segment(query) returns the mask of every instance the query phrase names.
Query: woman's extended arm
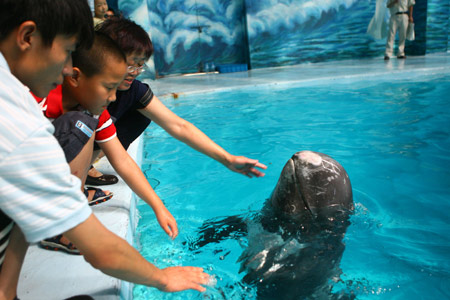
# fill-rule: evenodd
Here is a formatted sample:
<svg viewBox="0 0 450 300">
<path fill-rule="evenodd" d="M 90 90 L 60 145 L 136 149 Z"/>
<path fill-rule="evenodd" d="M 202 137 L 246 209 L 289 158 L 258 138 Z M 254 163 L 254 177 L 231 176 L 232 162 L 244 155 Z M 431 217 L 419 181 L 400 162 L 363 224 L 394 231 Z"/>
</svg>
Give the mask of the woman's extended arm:
<svg viewBox="0 0 450 300">
<path fill-rule="evenodd" d="M 217 144 L 191 123 L 181 118 L 170 110 L 154 95 L 152 100 L 145 108 L 140 110 L 141 113 L 152 120 L 164 129 L 172 136 L 196 150 L 212 158 L 221 163 L 231 170 L 240 173 L 249 177 L 261 177 L 265 174 L 255 168 L 266 169 L 267 167 L 256 160 L 247 158 L 242 156 L 236 156 L 229 153 Z"/>
</svg>

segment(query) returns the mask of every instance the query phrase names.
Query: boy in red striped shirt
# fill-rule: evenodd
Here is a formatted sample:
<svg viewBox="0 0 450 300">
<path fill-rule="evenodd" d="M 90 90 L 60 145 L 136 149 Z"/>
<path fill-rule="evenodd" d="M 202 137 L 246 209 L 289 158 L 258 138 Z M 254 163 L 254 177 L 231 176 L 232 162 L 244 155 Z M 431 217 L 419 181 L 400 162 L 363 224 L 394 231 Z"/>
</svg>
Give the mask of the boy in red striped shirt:
<svg viewBox="0 0 450 300">
<path fill-rule="evenodd" d="M 113 55 L 109 54 L 116 45 L 109 37 L 103 34 L 96 33 L 93 47 L 89 50 L 73 53 L 73 72 L 71 76 L 65 76 L 63 84 L 50 92 L 45 99 L 37 99 L 45 115 L 52 120 L 55 127 L 55 136 L 63 149 L 73 174 L 79 177 L 84 184 L 91 163 L 94 141 L 98 143 L 113 167 L 135 193 L 153 208 L 159 224 L 171 238 L 175 238 L 178 234 L 176 221 L 156 194 L 138 166 L 123 147 L 116 135 L 116 129 L 106 108 L 110 102 L 115 101 L 117 88 L 123 80 L 127 67 L 123 53 Z M 42 241 L 41 245 L 49 249 L 58 248 L 72 254 L 79 254 L 78 250 L 67 240 L 62 235 L 54 238 Z M 86 195 L 96 203 L 101 200 L 109 199 L 112 195 L 92 187 L 94 194 Z"/>
</svg>

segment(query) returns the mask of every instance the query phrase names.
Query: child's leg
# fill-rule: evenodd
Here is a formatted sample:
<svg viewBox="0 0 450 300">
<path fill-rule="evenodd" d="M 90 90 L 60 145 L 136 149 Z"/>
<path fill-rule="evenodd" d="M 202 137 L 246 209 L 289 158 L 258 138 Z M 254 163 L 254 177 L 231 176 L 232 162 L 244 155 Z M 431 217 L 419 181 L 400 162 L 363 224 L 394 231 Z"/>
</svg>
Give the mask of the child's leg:
<svg viewBox="0 0 450 300">
<path fill-rule="evenodd" d="M 103 175 L 102 173 L 95 169 L 96 168 L 92 166 L 96 161 L 98 159 L 99 159 L 104 156 L 104 154 L 102 150 L 98 147 L 98 144 L 94 143 L 94 149 L 91 162 L 91 166 L 89 170 L 88 173 L 89 176 L 95 177 L 99 177 Z"/>
<path fill-rule="evenodd" d="M 98 120 L 91 117 L 82 112 L 69 112 L 56 119 L 53 123 L 55 130 L 54 134 L 64 152 L 67 161 L 71 169 L 71 173 L 79 178 L 82 183 L 81 187 L 84 192 L 84 185 L 91 163 L 94 145 L 95 132 L 98 122 Z M 92 200 L 96 191 L 92 190 L 89 192 L 88 199 Z M 110 194 L 108 191 L 105 191 L 106 196 Z"/>
<path fill-rule="evenodd" d="M 93 134 L 86 143 L 79 153 L 73 160 L 68 163 L 71 169 L 71 173 L 81 179 L 82 187 L 83 187 L 90 167 L 92 158 L 95 135 Z"/>
</svg>

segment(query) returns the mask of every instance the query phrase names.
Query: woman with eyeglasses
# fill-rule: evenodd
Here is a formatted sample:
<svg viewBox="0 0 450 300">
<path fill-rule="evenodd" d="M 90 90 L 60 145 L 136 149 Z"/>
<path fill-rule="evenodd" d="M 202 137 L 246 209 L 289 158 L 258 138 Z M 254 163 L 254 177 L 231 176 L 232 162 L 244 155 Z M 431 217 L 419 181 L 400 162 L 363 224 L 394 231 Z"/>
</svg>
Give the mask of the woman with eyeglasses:
<svg viewBox="0 0 450 300">
<path fill-rule="evenodd" d="M 143 71 L 145 62 L 150 58 L 153 52 L 153 46 L 147 33 L 143 28 L 132 21 L 127 19 L 114 17 L 103 22 L 97 30 L 106 34 L 116 41 L 127 57 L 128 73 L 118 89 L 116 101 L 108 106 L 108 111 L 116 120 L 115 124 L 117 131 L 117 136 L 125 149 L 147 128 L 151 121 L 155 122 L 172 136 L 196 150 L 212 158 L 221 163 L 231 170 L 249 177 L 260 177 L 265 175 L 256 168 L 264 169 L 268 168 L 256 160 L 230 154 L 214 142 L 194 125 L 176 115 L 163 104 L 153 93 L 148 85 L 135 79 Z M 107 181 L 104 175 L 92 168 L 88 177 L 87 183 L 92 185 L 111 184 L 112 180 Z"/>
</svg>

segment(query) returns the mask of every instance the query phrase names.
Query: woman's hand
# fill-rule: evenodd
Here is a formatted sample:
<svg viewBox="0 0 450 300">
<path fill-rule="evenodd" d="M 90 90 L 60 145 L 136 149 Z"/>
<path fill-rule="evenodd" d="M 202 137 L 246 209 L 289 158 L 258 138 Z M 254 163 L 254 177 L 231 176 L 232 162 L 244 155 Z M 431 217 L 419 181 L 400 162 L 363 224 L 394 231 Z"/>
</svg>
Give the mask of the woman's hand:
<svg viewBox="0 0 450 300">
<path fill-rule="evenodd" d="M 258 160 L 251 159 L 241 156 L 232 156 L 228 163 L 225 164 L 229 169 L 233 171 L 244 175 L 250 178 L 255 177 L 263 177 L 265 174 L 255 168 L 259 168 L 264 170 L 268 167 L 258 162 Z"/>
</svg>

